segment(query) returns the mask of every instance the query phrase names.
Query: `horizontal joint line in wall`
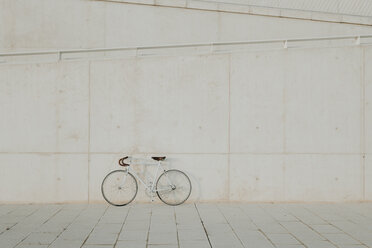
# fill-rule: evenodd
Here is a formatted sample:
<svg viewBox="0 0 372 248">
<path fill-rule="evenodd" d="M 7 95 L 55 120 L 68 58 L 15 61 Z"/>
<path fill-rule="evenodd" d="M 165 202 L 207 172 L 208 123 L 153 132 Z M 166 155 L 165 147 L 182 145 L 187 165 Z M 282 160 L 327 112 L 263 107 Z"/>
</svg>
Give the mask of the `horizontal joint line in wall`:
<svg viewBox="0 0 372 248">
<path fill-rule="evenodd" d="M 142 155 L 156 154 L 175 155 L 229 155 L 227 154 L 234 155 L 368 155 L 372 153 L 354 153 L 336 152 L 330 153 L 322 152 L 324 153 L 308 152 L 303 153 L 299 152 L 282 152 L 284 153 L 279 152 L 275 153 L 276 152 L 266 152 L 268 153 L 262 152 L 229 152 L 231 153 L 224 152 L 216 153 L 218 152 L 192 153 L 183 152 L 185 153 L 167 152 L 137 152 L 132 154 Z M 133 153 L 127 152 L 72 152 L 0 152 L 0 155 L 13 154 L 19 154 L 52 155 L 81 155 L 94 154 L 101 155 L 108 154 L 106 155 L 125 154 L 131 154 Z"/>
<path fill-rule="evenodd" d="M 280 43 L 284 44 L 283 48 L 286 48 L 286 45 L 293 42 L 313 42 L 317 41 L 348 40 L 356 40 L 352 45 L 369 44 L 367 43 L 362 43 L 360 39 L 372 38 L 372 34 L 370 35 L 363 35 L 341 36 L 318 37 L 308 38 L 278 39 L 268 40 L 234 41 L 236 42 L 220 42 L 200 43 L 186 44 L 164 45 L 154 46 L 132 47 L 123 47 L 105 48 L 83 49 L 64 50 L 44 51 L 36 51 L 14 52 L 10 52 L 0 53 L 0 57 L 23 56 L 48 55 L 56 55 L 58 58 L 58 60 L 64 60 L 63 55 L 70 54 L 86 53 L 103 52 L 133 51 L 135 53 L 133 56 L 147 55 L 138 53 L 139 52 L 148 50 L 169 49 L 185 48 L 200 47 L 214 48 L 220 46 L 233 46 L 244 45 L 267 44 L 271 44 Z"/>
</svg>

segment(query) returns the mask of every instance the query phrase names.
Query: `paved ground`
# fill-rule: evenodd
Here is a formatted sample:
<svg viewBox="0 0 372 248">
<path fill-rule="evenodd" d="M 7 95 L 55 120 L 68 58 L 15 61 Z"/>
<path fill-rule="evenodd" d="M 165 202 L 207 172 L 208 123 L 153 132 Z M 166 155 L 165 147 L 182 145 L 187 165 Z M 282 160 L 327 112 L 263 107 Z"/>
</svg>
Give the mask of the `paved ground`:
<svg viewBox="0 0 372 248">
<path fill-rule="evenodd" d="M 127 207 L 117 208 L 102 204 L 98 205 L 0 205 L 0 248 L 12 247 L 23 248 L 81 248 L 135 248 L 139 247 L 158 248 L 188 247 L 192 248 L 225 247 L 231 248 L 238 247 L 264 248 L 268 247 L 289 248 L 326 248 L 330 247 L 349 248 L 372 247 L 372 203 L 354 204 L 191 204 L 174 207 L 158 204 L 134 204 Z"/>
</svg>

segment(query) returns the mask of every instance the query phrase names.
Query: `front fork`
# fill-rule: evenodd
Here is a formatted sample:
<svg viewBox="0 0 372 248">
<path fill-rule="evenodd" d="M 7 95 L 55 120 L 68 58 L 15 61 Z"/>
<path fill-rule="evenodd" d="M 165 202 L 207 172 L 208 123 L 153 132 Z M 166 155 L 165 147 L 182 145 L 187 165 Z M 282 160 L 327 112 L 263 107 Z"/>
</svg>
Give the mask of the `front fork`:
<svg viewBox="0 0 372 248">
<path fill-rule="evenodd" d="M 128 176 L 129 171 L 129 167 L 128 165 L 126 169 L 125 167 L 125 171 L 126 175 L 123 180 L 122 183 L 123 184 L 119 187 L 124 187 L 125 185 L 126 180 Z"/>
</svg>

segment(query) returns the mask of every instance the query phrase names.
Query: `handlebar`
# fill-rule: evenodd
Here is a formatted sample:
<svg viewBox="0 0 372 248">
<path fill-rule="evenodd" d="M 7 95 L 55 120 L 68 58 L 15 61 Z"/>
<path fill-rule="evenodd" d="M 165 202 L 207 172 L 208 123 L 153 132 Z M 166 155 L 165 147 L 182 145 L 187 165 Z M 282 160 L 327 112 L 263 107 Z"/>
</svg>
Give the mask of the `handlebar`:
<svg viewBox="0 0 372 248">
<path fill-rule="evenodd" d="M 120 159 L 119 160 L 118 162 L 120 166 L 128 166 L 130 165 L 126 163 L 123 161 L 129 157 L 127 156 L 124 157 Z"/>
</svg>

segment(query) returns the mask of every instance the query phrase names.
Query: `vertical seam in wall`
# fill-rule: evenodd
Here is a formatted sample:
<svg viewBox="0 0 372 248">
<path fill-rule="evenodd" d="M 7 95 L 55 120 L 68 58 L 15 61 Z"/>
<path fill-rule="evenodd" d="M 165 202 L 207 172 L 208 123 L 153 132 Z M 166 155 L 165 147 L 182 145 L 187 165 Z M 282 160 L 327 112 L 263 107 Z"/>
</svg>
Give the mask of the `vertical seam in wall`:
<svg viewBox="0 0 372 248">
<path fill-rule="evenodd" d="M 230 134 L 231 130 L 231 53 L 228 58 L 229 58 L 228 69 L 228 176 L 228 187 L 227 191 L 228 195 L 227 196 L 228 200 L 230 200 L 230 162 L 231 144 L 231 138 Z"/>
<path fill-rule="evenodd" d="M 221 12 L 217 12 L 217 32 L 216 36 L 218 41 L 221 41 L 221 31 L 222 21 Z M 229 60 L 230 62 L 230 59 Z"/>
<path fill-rule="evenodd" d="M 102 4 L 104 5 L 103 8 L 104 13 L 103 14 L 103 30 L 104 34 L 103 39 L 103 47 L 106 47 L 106 26 L 107 20 L 106 22 L 107 14 L 107 3 L 105 2 Z"/>
<path fill-rule="evenodd" d="M 88 190 L 87 188 L 88 196 L 88 204 L 90 201 L 90 137 L 91 133 L 90 129 L 91 117 L 91 84 L 90 80 L 91 72 L 91 61 L 89 61 L 88 72 L 88 164 L 87 162 L 88 168 L 88 176 L 87 174 L 88 180 Z"/>
<path fill-rule="evenodd" d="M 285 87 L 286 87 L 284 84 L 283 91 L 283 117 L 282 115 L 283 123 L 283 145 L 282 143 L 283 147 L 283 153 L 286 154 L 286 92 Z"/>
<path fill-rule="evenodd" d="M 285 79 L 283 86 L 283 97 L 282 101 L 283 105 L 283 115 L 282 113 L 283 128 L 282 133 L 283 131 L 283 147 L 282 168 L 283 175 L 282 176 L 283 180 L 283 184 L 282 188 L 283 192 L 283 199 L 287 198 L 286 197 L 286 182 L 285 184 L 286 176 L 286 160 L 285 156 L 286 152 L 286 85 L 287 87 L 286 80 Z"/>
<path fill-rule="evenodd" d="M 362 156 L 361 160 L 362 172 L 362 195 L 364 201 L 365 199 L 365 178 L 366 180 L 365 173 L 365 103 L 366 105 L 365 98 L 365 48 L 362 48 L 361 63 L 361 99 L 361 108 L 362 106 L 361 113 L 361 148 Z"/>
<path fill-rule="evenodd" d="M 282 133 L 283 131 L 283 144 L 282 142 L 283 148 L 283 153 L 286 154 L 286 79 L 283 85 L 283 97 L 282 101 L 283 105 L 283 115 L 282 113 L 283 128 Z"/>
</svg>

